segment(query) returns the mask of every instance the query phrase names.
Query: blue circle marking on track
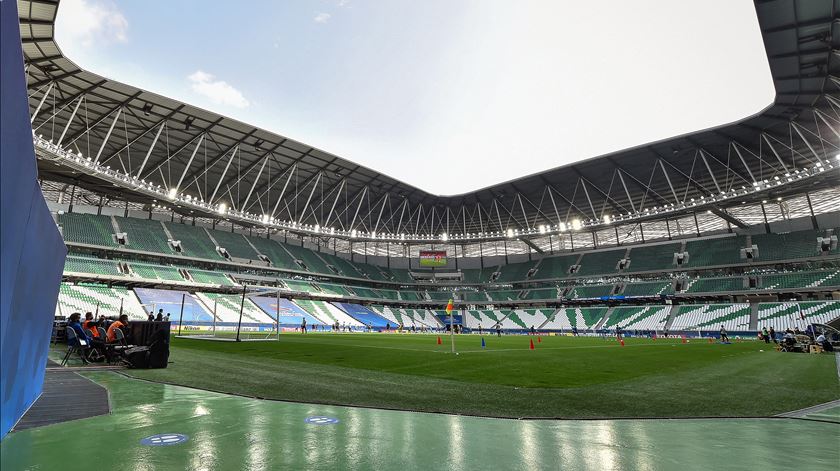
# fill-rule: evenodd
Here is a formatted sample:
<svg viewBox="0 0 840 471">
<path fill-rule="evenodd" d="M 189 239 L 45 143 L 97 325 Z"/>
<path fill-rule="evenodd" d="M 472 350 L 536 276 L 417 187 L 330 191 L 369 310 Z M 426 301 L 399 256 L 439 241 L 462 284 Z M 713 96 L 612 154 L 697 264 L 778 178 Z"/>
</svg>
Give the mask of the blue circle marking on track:
<svg viewBox="0 0 840 471">
<path fill-rule="evenodd" d="M 318 425 L 329 425 L 338 423 L 339 419 L 331 417 L 321 416 L 310 416 L 305 419 L 305 423 L 309 424 Z"/>
<path fill-rule="evenodd" d="M 169 446 L 184 443 L 190 439 L 187 435 L 172 433 L 164 433 L 149 436 L 142 439 L 140 444 L 148 446 Z"/>
</svg>

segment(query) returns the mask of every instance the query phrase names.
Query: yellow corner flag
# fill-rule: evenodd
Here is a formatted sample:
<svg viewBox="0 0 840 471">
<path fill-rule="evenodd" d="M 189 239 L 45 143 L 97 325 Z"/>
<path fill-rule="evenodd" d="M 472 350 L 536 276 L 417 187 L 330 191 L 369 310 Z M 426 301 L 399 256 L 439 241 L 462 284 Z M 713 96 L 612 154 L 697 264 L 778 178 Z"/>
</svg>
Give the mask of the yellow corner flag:
<svg viewBox="0 0 840 471">
<path fill-rule="evenodd" d="M 446 313 L 449 314 L 454 310 L 454 303 L 453 299 L 450 299 L 446 307 Z"/>
</svg>

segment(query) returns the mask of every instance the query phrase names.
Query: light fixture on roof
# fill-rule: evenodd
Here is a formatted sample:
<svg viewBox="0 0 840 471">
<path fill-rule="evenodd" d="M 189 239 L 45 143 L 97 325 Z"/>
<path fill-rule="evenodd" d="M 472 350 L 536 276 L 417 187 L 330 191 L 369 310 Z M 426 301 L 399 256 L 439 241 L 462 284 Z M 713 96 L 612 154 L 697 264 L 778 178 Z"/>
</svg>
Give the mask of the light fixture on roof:
<svg viewBox="0 0 840 471">
<path fill-rule="evenodd" d="M 578 230 L 582 227 L 581 225 L 581 221 L 578 219 L 576 218 L 572 220 L 571 225 L 572 229 L 574 230 Z"/>
<path fill-rule="evenodd" d="M 514 231 L 512 228 L 508 228 L 506 232 L 507 237 L 512 238 L 514 235 Z"/>
<path fill-rule="evenodd" d="M 604 214 L 603 219 L 604 224 L 610 224 L 612 221 L 611 217 L 609 215 L 605 215 Z"/>
<path fill-rule="evenodd" d="M 145 116 L 149 116 L 151 112 L 152 108 L 152 106 L 149 102 L 145 103 L 142 109 L 143 112 Z"/>
<path fill-rule="evenodd" d="M 168 190 L 167 196 L 171 199 L 175 199 L 177 195 L 177 188 L 172 188 Z"/>
<path fill-rule="evenodd" d="M 447 242 L 449 238 L 448 234 L 445 232 L 443 233 L 442 233 L 440 237 L 442 241 Z"/>
<path fill-rule="evenodd" d="M 184 120 L 185 130 L 190 130 L 195 118 L 191 116 L 189 116 Z"/>
<path fill-rule="evenodd" d="M 562 232 L 566 231 L 567 230 L 567 226 L 565 222 L 559 222 L 558 227 L 559 231 Z"/>
<path fill-rule="evenodd" d="M 217 211 L 218 213 L 223 215 L 224 214 L 227 212 L 227 205 L 224 203 L 220 203 L 218 206 Z"/>
<path fill-rule="evenodd" d="M 547 231 L 547 229 L 545 225 L 539 225 L 538 228 L 539 233 L 541 234 L 545 234 Z"/>
<path fill-rule="evenodd" d="M 263 214 L 262 217 L 262 222 L 265 224 L 269 222 L 270 218 L 271 217 L 267 214 Z"/>
</svg>

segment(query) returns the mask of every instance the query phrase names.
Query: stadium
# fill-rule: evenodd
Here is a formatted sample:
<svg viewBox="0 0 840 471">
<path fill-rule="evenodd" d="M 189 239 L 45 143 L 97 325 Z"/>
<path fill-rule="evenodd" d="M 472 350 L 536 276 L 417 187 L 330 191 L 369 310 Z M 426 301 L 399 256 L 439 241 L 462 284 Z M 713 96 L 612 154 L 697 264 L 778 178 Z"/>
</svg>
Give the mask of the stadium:
<svg viewBox="0 0 840 471">
<path fill-rule="evenodd" d="M 62 8 L 58 0 L 2 1 L 2 251 L 2 469 L 666 469 L 839 469 L 840 455 L 840 353 L 840 230 L 840 0 L 755 0 L 755 9 L 776 98 L 757 114 L 726 124 L 567 164 L 463 194 L 439 196 L 287 136 L 86 71 L 63 54 L 53 32 Z M 92 313 L 91 332 L 76 333 L 72 313 Z"/>
</svg>

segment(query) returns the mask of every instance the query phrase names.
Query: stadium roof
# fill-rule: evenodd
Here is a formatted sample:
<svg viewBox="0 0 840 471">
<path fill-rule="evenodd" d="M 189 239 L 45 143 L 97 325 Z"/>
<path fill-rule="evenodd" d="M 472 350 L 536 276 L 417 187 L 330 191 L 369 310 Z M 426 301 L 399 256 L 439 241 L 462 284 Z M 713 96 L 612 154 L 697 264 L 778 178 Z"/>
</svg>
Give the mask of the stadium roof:
<svg viewBox="0 0 840 471">
<path fill-rule="evenodd" d="M 90 161 L 86 167 L 59 158 L 44 145 L 39 147 L 41 178 L 75 182 L 91 190 L 149 204 L 170 191 L 176 205 L 217 215 L 220 203 L 228 208 L 225 216 L 246 224 L 267 222 L 291 230 L 336 228 L 338 234 L 375 238 L 375 234 L 427 234 L 439 239 L 442 234 L 504 234 L 515 228 L 519 234 L 537 233 L 539 226 L 558 231 L 575 221 L 593 227 L 608 221 L 662 217 L 663 208 L 675 213 L 709 209 L 736 226 L 741 223 L 725 211 L 737 202 L 721 195 L 737 195 L 737 201 L 803 192 L 808 189 L 836 186 L 837 155 L 840 150 L 840 33 L 838 18 L 840 0 L 784 0 L 756 1 L 756 10 L 776 91 L 775 101 L 758 114 L 733 123 L 600 156 L 456 196 L 436 196 L 368 168 L 281 135 L 82 70 L 62 54 L 53 37 L 59 1 L 23 0 L 18 2 L 34 133 Z M 827 163 L 829 172 L 787 182 L 786 176 Z"/>
</svg>

